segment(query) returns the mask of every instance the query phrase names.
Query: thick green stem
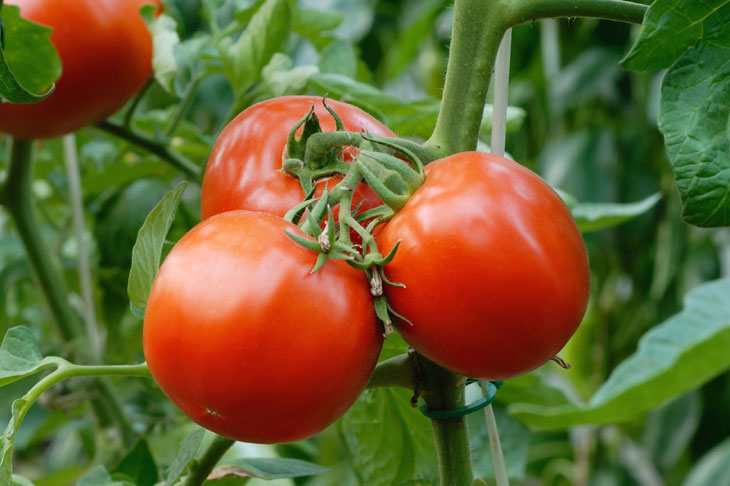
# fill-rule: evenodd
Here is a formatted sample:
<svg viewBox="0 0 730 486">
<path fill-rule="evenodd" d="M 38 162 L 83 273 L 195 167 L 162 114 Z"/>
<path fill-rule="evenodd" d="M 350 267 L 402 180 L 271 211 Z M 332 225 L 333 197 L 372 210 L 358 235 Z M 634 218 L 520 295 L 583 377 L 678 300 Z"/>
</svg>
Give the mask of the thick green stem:
<svg viewBox="0 0 730 486">
<path fill-rule="evenodd" d="M 198 182 L 202 179 L 202 169 L 190 160 L 159 143 L 154 139 L 146 135 L 129 130 L 122 126 L 108 121 L 104 121 L 95 126 L 98 128 L 137 146 L 157 156 L 182 172 L 192 180 Z"/>
<path fill-rule="evenodd" d="M 221 436 L 216 436 L 213 441 L 200 459 L 192 467 L 190 473 L 187 477 L 184 486 L 201 486 L 223 456 L 235 443 L 235 441 Z"/>
<path fill-rule="evenodd" d="M 411 353 L 407 353 L 390 358 L 378 364 L 375 369 L 368 383 L 367 388 L 374 388 L 395 386 L 410 389 L 417 388 L 416 383 L 417 379 L 416 375 L 415 354 Z"/>
<path fill-rule="evenodd" d="M 51 256 L 44 243 L 39 230 L 39 226 L 32 207 L 32 142 L 13 138 L 10 142 L 10 153 L 8 171 L 4 184 L 4 197 L 3 202 L 13 221 L 27 254 L 28 262 L 52 317 L 55 321 L 63 339 L 77 348 L 79 343 L 75 342 L 82 334 L 79 318 L 69 305 L 64 284 L 55 260 Z"/>
<path fill-rule="evenodd" d="M 439 466 L 441 486 L 462 486 L 471 485 L 474 479 L 471 462 L 467 427 L 465 417 L 449 419 L 431 419 L 434 434 Z M 427 406 L 433 410 L 445 410 L 464 406 L 465 400 L 465 378 L 442 368 L 419 354 L 418 364 L 421 375 L 423 389 L 422 394 Z"/>
<path fill-rule="evenodd" d="M 70 306 L 66 293 L 66 286 L 57 264 L 43 242 L 40 232 L 40 227 L 33 211 L 32 178 L 32 142 L 12 138 L 9 145 L 9 162 L 7 175 L 2 184 L 0 203 L 6 207 L 12 219 L 25 250 L 30 267 L 45 302 L 63 340 L 71 346 L 73 356 L 83 361 L 88 361 L 87 348 L 79 317 Z M 121 407 L 116 396 L 102 379 L 94 385 L 99 393 L 98 397 L 91 400 L 92 409 L 101 423 L 106 425 L 111 417 L 119 427 L 122 438 L 128 443 L 133 437 L 131 426 L 121 412 Z"/>
<path fill-rule="evenodd" d="M 648 6 L 624 0 L 500 0 L 505 8 L 505 22 L 509 27 L 540 19 L 562 17 L 589 17 L 641 24 Z"/>
<path fill-rule="evenodd" d="M 434 132 L 425 145 L 436 150 L 443 156 L 476 149 L 486 96 L 500 42 L 507 27 L 502 20 L 501 3 L 490 0 L 455 0 L 454 19 L 450 52 L 440 110 Z"/>
</svg>

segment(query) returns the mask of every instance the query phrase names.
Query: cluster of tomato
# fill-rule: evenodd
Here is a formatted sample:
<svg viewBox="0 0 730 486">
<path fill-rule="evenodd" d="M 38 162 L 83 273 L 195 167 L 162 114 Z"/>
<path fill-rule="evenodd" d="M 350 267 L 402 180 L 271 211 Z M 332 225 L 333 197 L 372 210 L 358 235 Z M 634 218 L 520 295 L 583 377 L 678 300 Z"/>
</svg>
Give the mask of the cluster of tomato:
<svg viewBox="0 0 730 486">
<path fill-rule="evenodd" d="M 383 339 L 366 275 L 341 260 L 329 259 L 315 274 L 310 272 L 319 255 L 295 243 L 285 232 L 308 237 L 281 217 L 304 198 L 300 182 L 282 169 L 289 130 L 314 106 L 324 131 L 335 130 L 336 121 L 317 98 L 283 97 L 254 105 L 239 115 L 219 136 L 205 172 L 202 200 L 202 221 L 176 244 L 159 271 L 148 303 L 144 326 L 144 351 L 152 374 L 170 399 L 196 422 L 225 436 L 251 442 L 274 443 L 292 441 L 316 434 L 347 410 L 362 392 L 377 362 Z M 383 268 L 388 280 L 403 285 L 384 287 L 391 309 L 408 320 L 394 319 L 399 332 L 414 349 L 450 370 L 472 377 L 500 380 L 532 370 L 554 356 L 574 332 L 585 311 L 589 289 L 589 271 L 585 247 L 573 219 L 558 195 L 535 174 L 508 159 L 470 151 L 427 164 L 425 182 L 392 219 L 376 230 L 378 245 L 386 254 L 400 242 L 395 258 Z M 51 39 L 58 49 L 65 69 L 51 97 L 34 105 L 0 104 L 0 128 L 19 138 L 44 138 L 72 132 L 112 114 L 142 87 L 151 73 L 152 40 L 137 10 L 151 0 L 6 0 L 6 4 L 19 5 L 23 16 L 54 28 Z M 345 130 L 389 137 L 395 135 L 384 125 L 356 107 L 334 101 L 329 103 L 341 118 Z M 365 210 L 381 204 L 369 187 L 363 184 L 353 190 L 353 204 Z M 72 9 L 77 20 L 71 26 L 65 13 Z M 346 147 L 341 156 L 349 162 L 354 151 Z"/>
<path fill-rule="evenodd" d="M 289 130 L 315 105 L 324 130 L 334 130 L 335 122 L 319 98 L 281 97 L 252 106 L 232 121 L 217 140 L 204 175 L 201 222 L 176 244 L 161 267 L 147 305 L 144 333 L 145 355 L 153 375 L 167 395 L 196 422 L 223 435 L 244 441 L 270 443 L 301 439 L 319 432 L 346 411 L 364 389 L 377 361 L 382 343 L 382 327 L 378 324 L 366 274 L 341 260 L 329 260 L 317 272 L 311 273 L 318 254 L 295 243 L 284 231 L 307 236 L 281 217 L 305 197 L 298 180 L 282 170 Z M 383 268 L 389 280 L 404 286 L 386 286 L 385 293 L 393 309 L 409 321 L 395 317 L 396 328 L 414 349 L 447 368 L 467 376 L 500 380 L 534 369 L 554 356 L 574 332 L 585 311 L 589 289 L 589 270 L 585 247 L 571 214 L 558 195 L 536 175 L 513 161 L 489 154 L 468 151 L 426 165 L 426 181 L 396 215 L 376 231 L 378 246 L 387 252 L 401 241 L 394 259 Z M 330 105 L 342 119 L 345 130 L 393 137 L 389 129 L 356 107 L 332 101 Z M 364 184 L 356 192 L 354 205 L 373 207 L 380 201 Z"/>
</svg>

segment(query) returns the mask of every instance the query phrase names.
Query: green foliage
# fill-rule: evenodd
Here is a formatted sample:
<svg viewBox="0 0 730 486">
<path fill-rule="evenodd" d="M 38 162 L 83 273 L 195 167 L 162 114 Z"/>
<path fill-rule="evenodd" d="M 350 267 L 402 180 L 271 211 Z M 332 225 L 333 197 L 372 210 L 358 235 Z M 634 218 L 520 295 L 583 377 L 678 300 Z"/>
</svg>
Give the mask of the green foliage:
<svg viewBox="0 0 730 486">
<path fill-rule="evenodd" d="M 144 316 L 144 309 L 162 258 L 162 251 L 165 240 L 175 217 L 175 213 L 188 183 L 184 180 L 173 190 L 168 193 L 149 214 L 140 230 L 132 252 L 132 264 L 129 277 L 128 292 L 130 299 L 130 306 L 133 312 L 140 318 Z"/>
<path fill-rule="evenodd" d="M 677 395 L 693 389 L 730 368 L 730 356 L 723 352 L 730 344 L 730 301 L 726 298 L 730 293 L 730 280 L 725 279 L 703 285 L 686 295 L 685 310 L 651 330 L 640 340 L 637 352 L 618 366 L 586 405 L 576 405 L 566 400 L 563 404 L 515 403 L 510 408 L 510 412 L 521 421 L 538 428 L 559 428 L 586 423 L 611 423 L 628 419 Z"/>
<path fill-rule="evenodd" d="M 16 6 L 7 5 L 2 8 L 2 23 L 0 27 L 4 44 L 0 50 L 0 96 L 13 103 L 32 103 L 41 100 L 50 95 L 53 89 L 52 83 L 61 75 L 61 63 L 57 52 L 49 40 L 51 29 L 31 22 L 20 17 L 20 9 Z"/>
</svg>

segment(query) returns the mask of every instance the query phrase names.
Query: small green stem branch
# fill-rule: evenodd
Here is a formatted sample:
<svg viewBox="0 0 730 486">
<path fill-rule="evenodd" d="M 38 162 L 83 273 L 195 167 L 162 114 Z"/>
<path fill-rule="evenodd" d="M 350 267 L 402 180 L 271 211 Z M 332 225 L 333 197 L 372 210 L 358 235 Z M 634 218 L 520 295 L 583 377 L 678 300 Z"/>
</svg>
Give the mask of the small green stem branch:
<svg viewBox="0 0 730 486">
<path fill-rule="evenodd" d="M 38 287 L 63 340 L 71 346 L 73 356 L 84 361 L 88 361 L 89 356 L 83 356 L 86 351 L 85 338 L 79 318 L 69 304 L 66 293 L 66 285 L 54 259 L 44 243 L 40 233 L 40 226 L 33 211 L 32 176 L 33 163 L 32 154 L 32 142 L 12 138 L 9 144 L 9 161 L 6 178 L 0 184 L 1 204 L 8 210 L 26 252 L 30 266 Z M 127 443 L 133 439 L 133 432 L 121 409 L 118 399 L 106 382 L 102 379 L 95 383 L 95 389 L 99 392 L 99 396 L 91 400 L 92 409 L 102 424 L 107 424 L 109 418 L 113 418 L 119 427 L 122 439 Z"/>
<path fill-rule="evenodd" d="M 61 381 L 69 378 L 78 377 L 115 376 L 127 376 L 150 377 L 149 369 L 146 363 L 131 365 L 112 365 L 86 366 L 73 364 L 61 358 L 45 358 L 50 362 L 54 363 L 57 367 L 53 372 L 46 376 L 37 383 L 21 398 L 22 404 L 17 411 L 17 418 L 13 424 L 14 429 L 17 430 L 25 415 L 32 405 L 39 397 L 42 393 Z"/>
<path fill-rule="evenodd" d="M 189 177 L 192 181 L 200 182 L 202 178 L 202 169 L 194 163 L 185 157 L 171 150 L 167 147 L 151 137 L 128 129 L 121 125 L 116 124 L 107 120 L 95 125 L 99 129 L 129 142 L 157 156 L 182 172 Z"/>
<path fill-rule="evenodd" d="M 510 27 L 539 19 L 563 17 L 588 17 L 641 24 L 648 7 L 642 4 L 620 0 L 503 0 L 506 25 Z"/>
<path fill-rule="evenodd" d="M 199 86 L 203 78 L 201 77 L 195 77 L 188 87 L 182 99 L 176 108 L 171 119 L 165 129 L 163 134 L 165 138 L 170 138 L 174 135 L 181 121 L 182 121 L 193 102 Z"/>
<path fill-rule="evenodd" d="M 8 211 L 26 251 L 31 269 L 52 316 L 55 321 L 63 339 L 77 348 L 79 343 L 75 342 L 82 333 L 78 318 L 70 306 L 65 291 L 66 286 L 62 282 L 60 272 L 46 247 L 40 234 L 38 222 L 33 211 L 32 202 L 33 198 L 32 191 L 32 142 L 24 140 L 12 139 L 9 144 L 9 162 L 7 175 L 3 185 L 4 198 L 2 202 Z"/>
<path fill-rule="evenodd" d="M 310 165 L 315 161 L 323 159 L 328 153 L 334 149 L 346 146 L 351 146 L 360 147 L 365 141 L 361 133 L 341 131 L 326 132 L 316 133 L 310 136 L 307 142 L 305 155 L 303 160 L 305 165 Z M 409 150 L 421 160 L 425 164 L 434 161 L 440 157 L 439 153 L 431 148 L 410 140 L 400 138 L 396 140 L 399 146 Z M 394 154 L 398 155 L 397 151 L 393 150 Z"/>
<path fill-rule="evenodd" d="M 216 436 L 201 458 L 191 467 L 190 473 L 187 477 L 183 486 L 201 486 L 226 452 L 235 444 L 235 441 L 221 436 Z"/>
<path fill-rule="evenodd" d="M 390 358 L 378 364 L 375 369 L 368 383 L 367 388 L 374 388 L 395 386 L 412 390 L 417 388 L 417 381 L 415 357 L 415 353 L 407 353 Z"/>
<path fill-rule="evenodd" d="M 464 417 L 449 419 L 431 419 L 434 434 L 439 466 L 441 486 L 460 486 L 471 485 L 474 479 L 471 462 L 467 425 Z M 445 410 L 465 406 L 465 378 L 442 368 L 419 354 L 418 359 L 418 366 L 421 373 L 423 389 L 422 395 L 428 407 L 433 410 Z"/>
</svg>

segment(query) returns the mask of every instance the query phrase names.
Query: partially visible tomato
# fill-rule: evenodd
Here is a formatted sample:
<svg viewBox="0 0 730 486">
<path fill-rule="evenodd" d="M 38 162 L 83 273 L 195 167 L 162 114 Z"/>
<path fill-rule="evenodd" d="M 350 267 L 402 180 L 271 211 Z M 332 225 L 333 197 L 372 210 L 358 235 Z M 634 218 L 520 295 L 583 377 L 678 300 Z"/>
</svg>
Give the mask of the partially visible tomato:
<svg viewBox="0 0 730 486">
<path fill-rule="evenodd" d="M 150 295 L 144 323 L 144 351 L 151 373 L 167 396 L 195 422 L 221 435 L 246 442 L 279 443 L 302 439 L 316 434 L 345 412 L 362 392 L 377 361 L 382 342 L 365 275 L 342 261 L 329 260 L 317 273 L 309 274 L 318 255 L 293 242 L 283 230 L 303 235 L 297 227 L 274 215 L 245 211 L 232 211 L 207 219 L 187 233 L 170 252 L 160 270 Z"/>
<path fill-rule="evenodd" d="M 0 129 L 16 137 L 24 139 L 48 138 L 66 134 L 102 120 L 117 110 L 142 88 L 152 73 L 152 37 L 138 10 L 146 3 L 160 5 L 159 0 L 6 0 L 4 4 L 20 6 L 22 17 L 53 28 L 50 40 L 57 47 L 64 69 L 54 92 L 46 99 L 36 104 L 0 104 Z"/>
<path fill-rule="evenodd" d="M 389 251 L 398 240 L 402 241 L 394 260 L 384 268 L 390 280 L 405 284 L 405 288 L 386 286 L 386 294 L 394 309 L 413 323 L 397 322 L 398 331 L 413 348 L 444 367 L 470 377 L 490 379 L 506 379 L 529 371 L 543 364 L 558 352 L 573 334 L 584 315 L 589 295 L 589 267 L 585 245 L 570 212 L 558 195 L 538 176 L 513 161 L 491 154 L 467 152 L 442 159 L 426 166 L 426 180 L 398 214 L 382 228 L 377 238 L 383 252 Z"/>
<path fill-rule="evenodd" d="M 252 106 L 240 113 L 221 133 L 212 151 L 205 173 L 202 188 L 201 214 L 203 219 L 222 212 L 238 209 L 261 211 L 281 216 L 303 200 L 305 196 L 297 179 L 285 173 L 282 168 L 289 131 L 307 114 L 313 104 L 323 131 L 335 131 L 335 121 L 322 104 L 322 97 L 304 96 L 286 96 L 268 100 Z M 395 136 L 387 127 L 357 107 L 329 99 L 328 104 L 341 118 L 346 130 L 357 132 L 365 131 L 379 136 Z M 356 189 L 353 199 L 354 206 L 363 201 L 362 211 L 379 205 L 380 200 L 370 188 L 362 184 Z M 320 195 L 325 185 L 332 187 L 341 179 L 333 178 L 328 181 L 321 181 L 317 187 Z M 345 149 L 345 159 L 351 159 L 352 151 Z"/>
</svg>

